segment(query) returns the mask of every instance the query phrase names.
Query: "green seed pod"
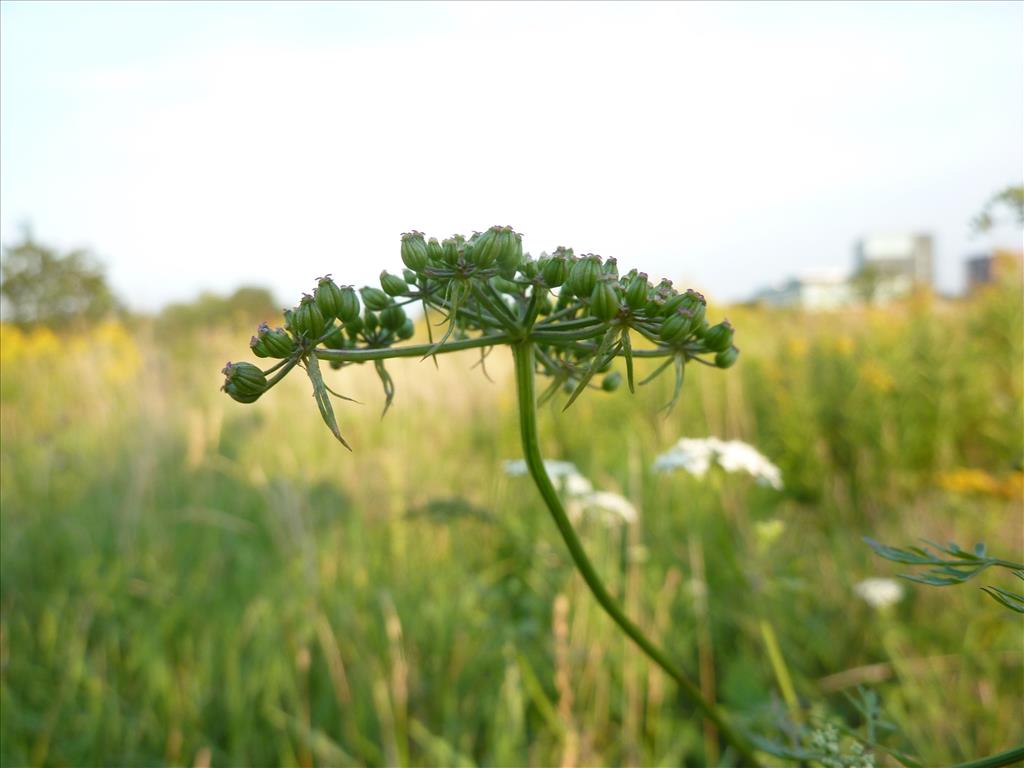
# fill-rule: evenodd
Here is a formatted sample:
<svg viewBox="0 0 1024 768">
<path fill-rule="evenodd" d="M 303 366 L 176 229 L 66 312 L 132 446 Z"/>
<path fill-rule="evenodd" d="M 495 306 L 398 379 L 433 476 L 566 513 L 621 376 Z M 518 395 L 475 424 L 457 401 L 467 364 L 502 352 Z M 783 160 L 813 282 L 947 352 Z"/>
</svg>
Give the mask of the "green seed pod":
<svg viewBox="0 0 1024 768">
<path fill-rule="evenodd" d="M 341 300 L 341 290 L 333 281 L 329 275 L 318 279 L 318 285 L 314 293 L 315 300 L 317 305 L 325 319 L 338 317 Z"/>
<path fill-rule="evenodd" d="M 411 270 L 419 273 L 427 266 L 429 259 L 427 244 L 422 233 L 415 231 L 402 234 L 401 243 L 401 257 L 405 265 Z"/>
<path fill-rule="evenodd" d="M 336 360 L 329 361 L 329 365 L 332 370 L 340 370 L 344 364 L 340 361 Z"/>
<path fill-rule="evenodd" d="M 628 283 L 625 293 L 625 299 L 628 306 L 635 311 L 643 308 L 646 304 L 648 300 L 648 291 L 649 287 L 648 280 L 646 273 L 638 273 Z"/>
<path fill-rule="evenodd" d="M 428 261 L 432 264 L 437 265 L 441 265 L 444 260 L 444 252 L 442 247 L 436 238 L 430 238 L 427 244 Z"/>
<path fill-rule="evenodd" d="M 725 350 L 731 345 L 734 334 L 734 330 L 731 324 L 727 320 L 711 327 L 704 333 L 703 338 L 705 347 L 710 351 L 720 352 Z"/>
<path fill-rule="evenodd" d="M 664 320 L 659 330 L 659 335 L 662 340 L 669 344 L 676 344 L 685 339 L 692 329 L 693 321 L 692 313 L 685 309 L 680 308 L 675 312 Z"/>
<path fill-rule="evenodd" d="M 617 370 L 606 375 L 601 382 L 601 388 L 607 392 L 612 392 L 618 389 L 622 381 L 622 376 Z"/>
<path fill-rule="evenodd" d="M 385 270 L 380 273 L 380 282 L 384 292 L 391 296 L 403 296 L 408 290 L 408 285 L 402 278 L 391 274 Z"/>
<path fill-rule="evenodd" d="M 736 361 L 739 355 L 739 349 L 734 346 L 731 346 L 717 353 L 715 357 L 715 365 L 718 367 L 723 369 L 731 367 Z"/>
<path fill-rule="evenodd" d="M 610 322 L 619 312 L 619 299 L 616 287 L 617 283 L 612 279 L 602 279 L 596 283 L 590 297 L 590 313 L 595 317 L 603 322 Z"/>
<path fill-rule="evenodd" d="M 396 332 L 397 337 L 402 340 L 408 340 L 414 335 L 415 329 L 413 321 L 411 318 L 406 318 L 400 328 Z"/>
<path fill-rule="evenodd" d="M 617 259 L 614 257 L 609 257 L 605 262 L 602 268 L 603 274 L 612 276 L 618 279 Z"/>
<path fill-rule="evenodd" d="M 339 289 L 339 304 L 337 317 L 341 321 L 346 324 L 359 317 L 360 309 L 359 299 L 354 289 L 350 286 L 344 286 Z"/>
<path fill-rule="evenodd" d="M 235 400 L 244 403 L 252 403 L 268 389 L 266 377 L 258 367 L 251 363 L 245 362 L 233 363 L 229 362 L 222 371 L 226 378 L 222 390 Z"/>
<path fill-rule="evenodd" d="M 548 259 L 541 267 L 541 274 L 544 280 L 545 284 L 552 288 L 562 286 L 569 277 L 570 267 L 569 260 L 563 255 L 557 253 Z"/>
<path fill-rule="evenodd" d="M 676 312 L 679 308 L 684 307 L 687 300 L 685 294 L 675 294 L 664 297 L 659 293 L 658 299 L 663 299 L 659 305 L 659 311 L 661 315 L 668 316 Z"/>
<path fill-rule="evenodd" d="M 552 313 L 554 305 L 549 294 L 546 292 L 539 298 L 538 305 L 539 303 L 538 314 L 541 316 L 546 316 Z"/>
<path fill-rule="evenodd" d="M 587 255 L 575 262 L 571 269 L 567 284 L 575 295 L 582 297 L 589 297 L 593 291 L 601 271 L 601 266 L 598 257 L 591 255 Z"/>
<path fill-rule="evenodd" d="M 418 282 L 418 277 L 416 273 L 408 269 L 403 269 L 403 278 L 406 282 L 411 285 L 416 285 Z"/>
<path fill-rule="evenodd" d="M 460 236 L 454 236 L 441 242 L 442 250 L 442 262 L 446 265 L 452 267 L 457 266 L 459 260 L 459 256 L 462 245 Z"/>
<path fill-rule="evenodd" d="M 344 349 L 347 342 L 344 336 L 342 326 L 334 326 L 327 334 L 323 342 L 324 346 L 331 349 Z"/>
<path fill-rule="evenodd" d="M 364 306 L 369 310 L 379 311 L 384 309 L 394 302 L 383 290 L 368 286 L 360 289 Z"/>
<path fill-rule="evenodd" d="M 493 227 L 492 230 L 497 230 L 499 234 L 499 242 L 500 248 L 497 254 L 497 262 L 503 274 L 510 279 L 519 268 L 523 259 L 522 236 L 510 227 Z"/>
<path fill-rule="evenodd" d="M 291 335 L 281 327 L 271 330 L 265 322 L 259 326 L 255 340 L 258 340 L 258 346 L 267 354 L 259 354 L 255 345 L 253 348 L 257 355 L 262 357 L 285 358 L 290 356 L 295 350 L 295 342 Z"/>
<path fill-rule="evenodd" d="M 357 315 L 351 320 L 345 323 L 345 330 L 351 339 L 356 339 L 359 334 L 364 330 L 365 324 L 362 318 Z"/>
<path fill-rule="evenodd" d="M 380 326 L 379 316 L 374 312 L 367 309 L 364 313 L 364 332 L 368 334 L 374 333 Z"/>
<path fill-rule="evenodd" d="M 251 337 L 250 344 L 250 348 L 257 357 L 264 358 L 270 357 L 270 353 L 262 339 L 259 336 L 255 335 Z M 259 328 L 267 327 L 265 323 Z"/>
<path fill-rule="evenodd" d="M 689 310 L 694 315 L 694 324 L 698 325 L 703 321 L 706 310 L 706 300 L 702 294 L 689 288 L 682 296 L 683 298 L 682 307 Z"/>
<path fill-rule="evenodd" d="M 299 306 L 293 312 L 291 319 L 292 330 L 299 335 L 304 335 L 310 339 L 315 339 L 320 337 L 325 329 L 326 322 L 324 317 L 313 297 L 307 294 L 303 296 Z"/>
<path fill-rule="evenodd" d="M 404 309 L 400 306 L 394 305 L 386 308 L 380 314 L 381 326 L 390 331 L 397 331 L 404 323 L 406 319 L 406 315 Z"/>
<path fill-rule="evenodd" d="M 538 262 L 533 260 L 529 253 L 523 255 L 522 261 L 520 265 L 520 270 L 526 279 L 531 281 L 535 279 L 539 273 L 539 267 Z"/>
<path fill-rule="evenodd" d="M 250 349 L 256 357 L 262 358 L 266 358 L 270 356 L 269 353 L 263 345 L 261 341 L 256 336 L 252 336 L 250 340 Z"/>
<path fill-rule="evenodd" d="M 465 253 L 466 261 L 480 268 L 487 268 L 496 262 L 500 246 L 497 227 L 493 227 L 483 233 L 476 233 L 466 248 Z"/>
</svg>

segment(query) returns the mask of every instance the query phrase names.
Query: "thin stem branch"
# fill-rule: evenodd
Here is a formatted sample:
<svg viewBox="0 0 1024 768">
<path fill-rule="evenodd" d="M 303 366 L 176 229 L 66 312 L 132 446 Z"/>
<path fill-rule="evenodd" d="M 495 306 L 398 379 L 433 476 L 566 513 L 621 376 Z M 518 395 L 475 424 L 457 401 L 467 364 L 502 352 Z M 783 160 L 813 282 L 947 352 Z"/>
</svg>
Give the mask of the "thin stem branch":
<svg viewBox="0 0 1024 768">
<path fill-rule="evenodd" d="M 730 722 L 718 707 L 704 699 L 696 685 L 626 615 L 604 585 L 587 555 L 571 524 L 544 466 L 539 447 L 536 419 L 534 380 L 534 358 L 532 344 L 527 340 L 512 344 L 515 365 L 519 415 L 522 444 L 527 467 L 568 549 L 574 563 L 595 598 L 604 610 L 643 652 L 652 661 L 675 680 L 685 698 L 715 724 L 722 736 L 739 754 L 744 765 L 758 766 L 758 761 L 749 742 Z"/>
<path fill-rule="evenodd" d="M 328 361 L 351 362 L 363 362 L 402 357 L 422 357 L 428 354 L 440 354 L 508 343 L 512 340 L 505 334 L 494 334 L 474 338 L 447 342 L 435 349 L 435 345 L 427 344 L 369 349 L 338 350 L 317 348 L 316 353 L 319 359 Z"/>
</svg>

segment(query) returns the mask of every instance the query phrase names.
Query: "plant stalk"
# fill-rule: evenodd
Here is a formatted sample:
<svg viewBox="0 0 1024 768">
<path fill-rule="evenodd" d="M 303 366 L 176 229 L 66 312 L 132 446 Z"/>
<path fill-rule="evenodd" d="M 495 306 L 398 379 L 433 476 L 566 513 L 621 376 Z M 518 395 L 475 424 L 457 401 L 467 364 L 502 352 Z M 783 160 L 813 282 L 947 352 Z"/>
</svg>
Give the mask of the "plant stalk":
<svg viewBox="0 0 1024 768">
<path fill-rule="evenodd" d="M 744 765 L 755 766 L 759 764 L 751 744 L 729 721 L 723 712 L 713 703 L 705 700 L 697 686 L 627 616 L 604 585 L 587 555 L 571 524 L 554 487 L 545 469 L 539 447 L 536 417 L 534 377 L 534 356 L 531 341 L 525 340 L 512 344 L 515 366 L 520 428 L 524 457 L 532 478 L 556 524 L 576 567 L 599 604 L 628 637 L 656 664 L 676 682 L 685 698 L 716 726 L 723 739 L 737 751 Z"/>
</svg>

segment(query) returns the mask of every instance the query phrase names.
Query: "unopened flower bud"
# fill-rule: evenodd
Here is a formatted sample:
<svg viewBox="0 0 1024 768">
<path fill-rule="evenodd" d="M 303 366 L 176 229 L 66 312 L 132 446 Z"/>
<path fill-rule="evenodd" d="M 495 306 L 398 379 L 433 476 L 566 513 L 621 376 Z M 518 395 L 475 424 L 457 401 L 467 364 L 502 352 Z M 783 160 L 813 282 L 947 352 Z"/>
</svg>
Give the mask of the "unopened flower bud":
<svg viewBox="0 0 1024 768">
<path fill-rule="evenodd" d="M 483 233 L 476 233 L 465 248 L 465 255 L 466 261 L 480 268 L 487 268 L 496 262 L 500 246 L 496 226 Z"/>
<path fill-rule="evenodd" d="M 396 331 L 402 326 L 406 319 L 406 315 L 404 309 L 400 306 L 396 305 L 392 305 L 381 311 L 380 316 L 381 326 L 390 331 Z"/>
<path fill-rule="evenodd" d="M 427 266 L 429 259 L 427 244 L 422 233 L 415 231 L 402 234 L 401 245 L 401 257 L 405 265 L 411 270 L 419 273 Z"/>
<path fill-rule="evenodd" d="M 683 298 L 682 307 L 690 311 L 694 317 L 694 324 L 698 325 L 703 321 L 706 310 L 706 300 L 702 294 L 689 288 L 687 291 L 682 294 Z"/>
<path fill-rule="evenodd" d="M 499 233 L 499 249 L 497 255 L 497 262 L 504 276 L 511 279 L 519 268 L 523 259 L 522 236 L 510 227 L 496 227 Z"/>
<path fill-rule="evenodd" d="M 408 284 L 413 285 L 417 284 L 419 279 L 416 273 L 409 269 L 403 269 L 403 278 Z"/>
<path fill-rule="evenodd" d="M 612 392 L 619 388 L 621 384 L 622 378 L 621 374 L 617 371 L 613 371 L 604 377 L 601 383 L 601 388 L 607 392 Z"/>
<path fill-rule="evenodd" d="M 267 380 L 262 371 L 252 363 L 245 362 L 233 363 L 229 362 L 222 371 L 226 378 L 222 389 L 233 399 L 242 403 L 251 403 L 260 397 L 267 388 Z"/>
<path fill-rule="evenodd" d="M 736 361 L 739 355 L 739 349 L 734 346 L 731 346 L 726 349 L 717 353 L 715 357 L 715 365 L 718 367 L 723 369 L 731 367 Z"/>
<path fill-rule="evenodd" d="M 436 265 L 440 265 L 443 261 L 443 257 L 444 253 L 441 245 L 436 238 L 430 238 L 427 244 L 428 261 Z"/>
<path fill-rule="evenodd" d="M 595 317 L 603 322 L 611 321 L 619 312 L 619 300 L 615 280 L 610 278 L 598 280 L 590 296 L 590 313 Z"/>
<path fill-rule="evenodd" d="M 394 302 L 383 290 L 373 287 L 367 286 L 359 290 L 362 297 L 363 303 L 368 310 L 381 311 Z"/>
<path fill-rule="evenodd" d="M 318 285 L 315 291 L 314 296 L 318 306 L 325 319 L 334 318 L 338 317 L 342 297 L 341 290 L 328 275 L 318 279 Z"/>
<path fill-rule="evenodd" d="M 682 341 L 691 332 L 693 324 L 693 317 L 691 312 L 685 309 L 680 308 L 675 312 L 664 320 L 659 330 L 659 335 L 662 340 L 669 344 L 676 344 Z"/>
<path fill-rule="evenodd" d="M 720 352 L 725 350 L 731 345 L 734 334 L 734 330 L 731 324 L 727 320 L 709 328 L 704 334 L 703 338 L 705 347 L 711 351 Z"/>
<path fill-rule="evenodd" d="M 307 294 L 303 296 L 299 306 L 293 312 L 291 319 L 291 328 L 297 335 L 304 335 L 308 338 L 313 339 L 319 338 L 325 330 L 326 324 L 325 318 L 313 297 Z"/>
<path fill-rule="evenodd" d="M 550 287 L 559 287 L 563 285 L 569 276 L 570 266 L 568 259 L 563 255 L 557 253 L 548 259 L 541 267 L 541 274 L 546 285 Z"/>
<path fill-rule="evenodd" d="M 295 349 L 295 342 L 291 335 L 281 327 L 271 330 L 267 323 L 261 323 L 250 345 L 256 355 L 261 357 L 285 358 L 290 356 Z"/>
<path fill-rule="evenodd" d="M 364 312 L 363 323 L 364 331 L 369 334 L 374 332 L 380 327 L 380 323 L 378 314 L 368 309 Z"/>
<path fill-rule="evenodd" d="M 618 279 L 617 259 L 614 257 L 609 257 L 603 265 L 602 270 L 603 274 L 612 276 Z"/>
<path fill-rule="evenodd" d="M 457 266 L 459 259 L 459 254 L 463 244 L 461 236 L 454 236 L 451 238 L 446 239 L 441 242 L 442 250 L 442 262 L 446 265 L 452 267 Z"/>
<path fill-rule="evenodd" d="M 391 274 L 385 270 L 380 273 L 380 282 L 384 292 L 391 296 L 403 296 L 408 290 L 408 285 L 401 277 Z"/>
<path fill-rule="evenodd" d="M 396 332 L 397 337 L 402 340 L 410 339 L 414 335 L 415 329 L 414 324 L 412 319 L 407 317 L 400 328 Z"/>
<path fill-rule="evenodd" d="M 648 290 L 649 286 L 646 273 L 639 273 L 630 280 L 625 291 L 625 299 L 628 306 L 634 311 L 641 309 L 646 305 L 648 298 Z"/>
<path fill-rule="evenodd" d="M 339 289 L 339 305 L 337 317 L 342 322 L 346 324 L 359 317 L 360 309 L 359 299 L 354 289 L 350 286 L 344 286 Z"/>
<path fill-rule="evenodd" d="M 570 288 L 577 296 L 584 297 L 590 296 L 601 272 L 601 266 L 598 257 L 591 255 L 587 255 L 575 262 L 572 267 L 567 283 Z"/>
<path fill-rule="evenodd" d="M 251 337 L 250 344 L 250 348 L 257 357 L 264 358 L 269 357 L 270 354 L 261 338 L 255 335 Z"/>
</svg>

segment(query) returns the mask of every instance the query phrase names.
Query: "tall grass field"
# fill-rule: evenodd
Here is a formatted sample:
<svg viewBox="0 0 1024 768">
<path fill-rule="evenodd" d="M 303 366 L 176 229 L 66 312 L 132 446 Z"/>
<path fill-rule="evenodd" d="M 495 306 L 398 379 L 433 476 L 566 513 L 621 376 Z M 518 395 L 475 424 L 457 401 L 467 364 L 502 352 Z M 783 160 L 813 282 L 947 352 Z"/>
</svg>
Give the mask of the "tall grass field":
<svg viewBox="0 0 1024 768">
<path fill-rule="evenodd" d="M 386 418 L 372 365 L 325 372 L 329 386 L 359 401 L 336 407 L 351 454 L 324 429 L 303 376 L 294 376 L 253 405 L 239 405 L 218 391 L 224 361 L 244 356 L 251 325 L 172 330 L 141 320 L 72 334 L 0 328 L 0 523 L 0 760 L 4 765 L 699 766 L 725 759 L 699 717 L 594 604 L 528 478 L 506 475 L 504 461 L 520 457 L 511 362 L 500 349 L 487 359 L 485 377 L 472 350 L 429 362 L 391 361 L 397 396 Z M 926 538 L 968 547 L 983 541 L 1000 558 L 1024 559 L 1023 304 L 1015 283 L 954 302 L 921 296 L 897 305 L 823 314 L 730 308 L 742 357 L 729 372 L 689 365 L 682 400 L 667 418 L 659 409 L 672 394 L 664 377 L 637 392 L 588 392 L 564 414 L 557 398 L 539 414 L 545 456 L 572 462 L 597 488 L 624 495 L 640 512 L 632 522 L 585 514 L 575 523 L 602 576 L 640 626 L 746 726 L 781 739 L 795 721 L 864 731 L 856 702 L 873 690 L 885 719 L 877 740 L 927 766 L 947 765 L 1006 749 L 1020 741 L 1024 719 L 1024 622 L 978 589 L 988 584 L 1015 589 L 1011 575 L 993 570 L 964 585 L 936 588 L 904 582 L 903 598 L 884 609 L 864 601 L 854 587 L 868 577 L 895 577 L 902 567 L 874 556 L 864 537 L 903 547 Z M 738 438 L 755 446 L 782 469 L 781 492 L 739 474 L 655 473 L 653 460 L 682 437 Z M 876 751 L 877 765 L 899 765 L 887 752 Z"/>
</svg>

